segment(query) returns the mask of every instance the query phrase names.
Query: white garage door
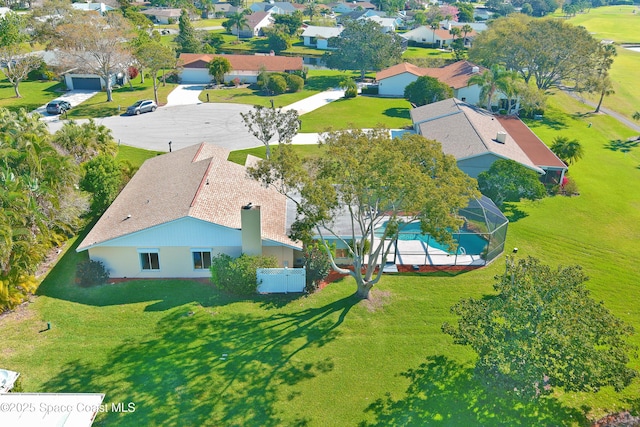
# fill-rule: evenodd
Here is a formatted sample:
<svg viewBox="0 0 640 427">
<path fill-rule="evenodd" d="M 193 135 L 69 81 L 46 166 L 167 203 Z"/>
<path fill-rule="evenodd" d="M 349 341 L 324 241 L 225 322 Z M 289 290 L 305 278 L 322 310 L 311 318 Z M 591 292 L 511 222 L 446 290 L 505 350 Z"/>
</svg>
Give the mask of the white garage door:
<svg viewBox="0 0 640 427">
<path fill-rule="evenodd" d="M 204 69 L 196 68 L 192 69 L 186 68 L 181 71 L 181 83 L 185 84 L 194 83 L 199 83 L 204 84 L 208 83 L 212 80 L 212 76 L 209 74 L 208 69 Z"/>
</svg>

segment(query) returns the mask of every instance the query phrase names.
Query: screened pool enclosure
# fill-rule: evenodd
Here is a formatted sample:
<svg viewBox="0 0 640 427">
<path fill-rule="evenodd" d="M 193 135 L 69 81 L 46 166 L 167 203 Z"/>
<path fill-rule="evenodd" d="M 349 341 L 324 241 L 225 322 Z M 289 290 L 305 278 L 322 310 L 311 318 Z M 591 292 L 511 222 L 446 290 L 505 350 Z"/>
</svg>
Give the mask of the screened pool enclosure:
<svg viewBox="0 0 640 427">
<path fill-rule="evenodd" d="M 501 254 L 504 249 L 508 225 L 508 221 L 491 199 L 483 196 L 479 199 L 472 199 L 467 207 L 459 211 L 459 215 L 464 219 L 464 225 L 452 234 L 456 243 L 456 248 L 450 248 L 437 242 L 431 235 L 421 233 L 419 224 L 410 224 L 402 229 L 397 239 L 388 243 L 392 245 L 388 262 L 400 265 L 439 265 L 443 266 L 464 265 L 486 265 Z M 384 226 L 379 230 L 382 233 Z"/>
</svg>

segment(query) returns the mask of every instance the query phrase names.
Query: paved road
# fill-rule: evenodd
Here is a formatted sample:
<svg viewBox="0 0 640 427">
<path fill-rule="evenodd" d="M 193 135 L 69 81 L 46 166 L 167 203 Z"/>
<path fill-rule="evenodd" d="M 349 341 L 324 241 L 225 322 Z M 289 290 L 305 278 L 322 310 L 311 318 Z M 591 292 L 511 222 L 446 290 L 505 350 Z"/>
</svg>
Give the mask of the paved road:
<svg viewBox="0 0 640 427">
<path fill-rule="evenodd" d="M 146 149 L 162 151 L 168 151 L 168 142 L 172 140 L 172 149 L 175 150 L 203 142 L 209 142 L 233 150 L 255 147 L 263 144 L 249 133 L 241 120 L 240 112 L 248 112 L 252 106 L 239 104 L 227 104 L 205 103 L 195 105 L 180 105 L 169 107 L 162 107 L 153 113 L 148 113 L 137 116 L 116 116 L 94 119 L 97 123 L 105 125 L 112 130 L 112 134 L 118 143 Z M 54 132 L 62 126 L 62 122 L 49 123 L 50 132 Z M 87 120 L 78 120 L 82 122 Z"/>
<path fill-rule="evenodd" d="M 608 115 L 614 118 L 626 126 L 640 133 L 640 126 L 639 124 L 616 112 L 605 107 L 601 106 L 600 112 Z M 590 106 L 594 108 L 594 110 L 597 105 L 597 103 L 591 101 L 583 98 L 576 92 L 568 89 L 563 89 L 565 93 L 585 104 Z"/>
</svg>

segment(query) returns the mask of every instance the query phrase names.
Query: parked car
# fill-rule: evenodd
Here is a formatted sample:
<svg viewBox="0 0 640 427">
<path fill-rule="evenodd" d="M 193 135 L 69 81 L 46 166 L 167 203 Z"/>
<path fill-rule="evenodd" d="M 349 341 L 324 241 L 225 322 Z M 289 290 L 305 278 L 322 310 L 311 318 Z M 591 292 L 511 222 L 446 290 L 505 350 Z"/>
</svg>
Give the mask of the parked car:
<svg viewBox="0 0 640 427">
<path fill-rule="evenodd" d="M 47 104 L 46 109 L 47 113 L 50 114 L 62 114 L 71 109 L 72 108 L 70 103 L 66 101 L 62 100 L 55 100 Z"/>
<path fill-rule="evenodd" d="M 158 105 L 152 100 L 140 100 L 135 103 L 127 108 L 126 113 L 129 115 L 138 115 L 142 113 L 155 111 Z"/>
</svg>

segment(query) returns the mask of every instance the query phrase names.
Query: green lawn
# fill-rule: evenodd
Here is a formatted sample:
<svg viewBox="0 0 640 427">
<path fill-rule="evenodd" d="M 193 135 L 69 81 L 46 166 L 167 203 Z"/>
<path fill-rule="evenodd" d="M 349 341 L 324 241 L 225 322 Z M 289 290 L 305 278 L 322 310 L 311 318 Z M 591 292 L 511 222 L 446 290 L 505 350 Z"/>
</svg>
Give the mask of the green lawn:
<svg viewBox="0 0 640 427">
<path fill-rule="evenodd" d="M 331 70 L 309 70 L 306 82 L 303 90 L 295 93 L 287 93 L 279 95 L 268 95 L 261 91 L 256 89 L 246 88 L 233 88 L 211 89 L 203 91 L 198 98 L 202 101 L 208 102 L 236 103 L 253 105 L 270 106 L 270 100 L 273 99 L 276 108 L 285 106 L 325 90 L 338 87 L 340 82 L 347 76 L 351 76 L 355 78 L 360 73 L 352 72 L 342 72 Z M 207 100 L 207 93 L 209 97 Z"/>
<path fill-rule="evenodd" d="M 627 409 L 640 412 L 640 378 L 619 394 L 608 387 L 595 394 L 559 392 L 540 401 L 520 402 L 499 391 L 489 389 L 472 377 L 473 352 L 456 344 L 439 330 L 442 322 L 454 320 L 448 308 L 460 299 L 492 293 L 492 277 L 503 272 L 502 258 L 486 268 L 456 275 L 446 274 L 385 276 L 371 302 L 356 302 L 351 297 L 356 285 L 347 278 L 311 296 L 259 296 L 241 300 L 221 295 L 208 284 L 184 280 L 134 281 L 81 290 L 72 281 L 76 262 L 87 255 L 73 252 L 79 237 L 41 285 L 35 302 L 0 320 L 3 337 L 0 365 L 21 372 L 26 392 L 104 392 L 106 403 L 135 402 L 136 412 L 99 414 L 95 425 L 142 426 L 230 425 L 239 426 L 409 426 L 581 426 L 606 413 Z M 640 171 L 640 148 L 622 142 L 633 133 L 605 115 L 596 115 L 564 94 L 552 95 L 544 120 L 527 123 L 547 143 L 562 135 L 580 139 L 586 155 L 571 168 L 570 175 L 580 187 L 579 197 L 555 197 L 509 205 L 506 214 L 511 218 L 506 248 L 519 247 L 518 257 L 533 255 L 551 265 L 581 264 L 590 278 L 587 287 L 615 313 L 640 331 L 640 280 L 640 186 L 636 185 Z M 133 149 L 119 153 L 124 158 L 155 155 Z M 343 101 L 364 109 L 375 97 Z M 640 359 L 634 357 L 630 364 L 640 371 Z M 640 335 L 633 336 L 632 342 L 640 346 Z M 324 115 L 337 120 L 340 112 Z M 52 330 L 40 332 L 51 321 Z"/>
<path fill-rule="evenodd" d="M 453 53 L 451 52 L 446 52 L 436 49 L 417 47 L 408 47 L 406 51 L 402 54 L 402 59 L 406 60 L 416 58 L 441 58 L 446 60 L 450 60 L 454 58 Z"/>
<path fill-rule="evenodd" d="M 366 128 L 371 128 L 380 124 L 389 128 L 402 128 L 412 125 L 409 114 L 410 106 L 408 100 L 395 98 L 380 98 L 364 96 L 360 96 L 350 99 L 341 99 L 301 116 L 302 123 L 301 132 L 323 132 L 329 127 L 336 129 L 343 129 L 352 126 Z"/>
<path fill-rule="evenodd" d="M 640 43 L 640 9 L 634 6 L 610 6 L 590 9 L 589 13 L 576 15 L 568 20 L 571 24 L 583 26 L 593 34 L 595 38 L 613 40 L 618 44 L 623 43 Z M 640 52 L 633 52 L 617 46 L 618 55 L 615 59 L 610 72 L 616 94 L 604 98 L 603 106 L 631 118 L 634 112 L 640 110 L 640 87 L 637 83 L 638 73 L 640 69 Z M 597 103 L 598 96 L 584 94 L 589 99 Z"/>
<path fill-rule="evenodd" d="M 85 102 L 69 111 L 68 115 L 70 119 L 104 117 L 122 114 L 126 109 L 130 105 L 141 99 L 154 99 L 153 92 L 153 84 L 151 78 L 145 78 L 145 83 L 140 83 L 140 76 L 134 78 L 133 89 L 128 84 L 114 90 L 112 94 L 113 102 L 107 102 L 106 92 L 100 92 Z M 168 83 L 164 86 L 160 83 L 158 87 L 158 96 L 160 105 L 166 104 L 168 95 L 177 85 Z"/>
<path fill-rule="evenodd" d="M 6 78 L 0 70 L 0 108 L 8 108 L 9 110 L 16 111 L 22 108 L 31 111 L 46 104 L 53 99 L 62 95 L 65 91 L 65 85 L 57 81 L 23 81 L 19 86 L 19 90 L 22 98 L 16 98 L 13 86 Z"/>
</svg>

